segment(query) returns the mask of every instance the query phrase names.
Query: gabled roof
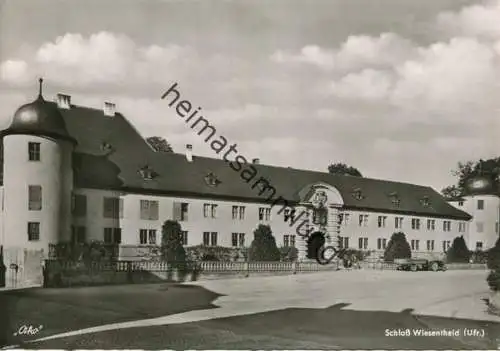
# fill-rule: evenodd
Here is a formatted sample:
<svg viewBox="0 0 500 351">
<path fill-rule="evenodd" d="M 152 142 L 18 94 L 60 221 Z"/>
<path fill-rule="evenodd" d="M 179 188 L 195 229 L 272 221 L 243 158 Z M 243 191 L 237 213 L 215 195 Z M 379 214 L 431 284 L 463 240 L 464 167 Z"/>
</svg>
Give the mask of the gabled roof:
<svg viewBox="0 0 500 351">
<path fill-rule="evenodd" d="M 194 156 L 192 162 L 188 162 L 184 154 L 155 152 L 145 141 L 133 126 L 119 112 L 113 117 L 105 116 L 102 110 L 81 107 L 72 105 L 70 110 L 61 109 L 69 134 L 77 140 L 75 159 L 76 174 L 75 186 L 84 188 L 119 189 L 141 193 L 235 199 L 251 201 L 262 201 L 266 199 L 265 195 L 259 196 L 259 191 L 240 177 L 240 173 L 235 171 L 224 160 Z M 324 182 L 337 188 L 344 199 L 344 204 L 347 208 L 362 209 L 384 212 L 394 212 L 469 220 L 471 216 L 447 203 L 443 197 L 430 187 L 375 179 L 336 175 L 320 172 L 256 164 L 252 166 L 258 170 L 258 177 L 265 177 L 276 189 L 276 196 L 281 196 L 290 201 L 299 201 L 298 192 L 308 185 L 318 182 Z M 146 181 L 139 171 L 146 166 L 155 172 L 154 178 Z M 207 177 L 215 177 L 217 181 L 206 181 Z M 362 196 L 352 195 L 357 192 L 361 192 Z"/>
</svg>

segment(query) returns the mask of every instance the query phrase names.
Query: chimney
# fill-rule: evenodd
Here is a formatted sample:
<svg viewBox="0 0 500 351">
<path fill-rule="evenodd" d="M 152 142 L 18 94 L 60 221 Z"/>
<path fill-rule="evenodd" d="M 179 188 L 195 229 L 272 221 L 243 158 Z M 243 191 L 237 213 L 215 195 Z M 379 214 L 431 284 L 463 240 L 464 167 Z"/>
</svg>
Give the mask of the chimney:
<svg viewBox="0 0 500 351">
<path fill-rule="evenodd" d="M 60 93 L 58 93 L 56 97 L 57 106 L 61 109 L 70 109 L 71 107 L 71 96 Z"/>
<path fill-rule="evenodd" d="M 186 160 L 187 158 L 188 162 L 192 162 L 193 157 L 192 154 L 192 146 L 191 144 L 187 144 L 186 147 Z"/>
<path fill-rule="evenodd" d="M 260 162 L 259 158 L 255 158 L 252 160 L 252 164 L 259 164 Z"/>
<path fill-rule="evenodd" d="M 105 116 L 109 116 L 111 117 L 115 116 L 116 109 L 116 105 L 114 103 L 108 102 L 104 102 L 104 110 L 103 108 L 104 114 Z"/>
</svg>

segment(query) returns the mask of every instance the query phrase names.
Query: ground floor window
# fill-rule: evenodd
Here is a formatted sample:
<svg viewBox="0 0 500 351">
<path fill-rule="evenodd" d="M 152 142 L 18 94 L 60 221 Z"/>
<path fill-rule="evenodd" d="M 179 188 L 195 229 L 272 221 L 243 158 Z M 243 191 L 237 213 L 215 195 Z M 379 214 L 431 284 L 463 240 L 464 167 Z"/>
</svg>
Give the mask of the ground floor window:
<svg viewBox="0 0 500 351">
<path fill-rule="evenodd" d="M 411 239 L 411 250 L 414 251 L 418 251 L 419 249 L 419 240 L 417 240 L 413 239 L 412 241 Z"/>
<path fill-rule="evenodd" d="M 387 239 L 385 238 L 378 238 L 377 241 L 377 249 L 380 250 L 385 250 L 387 246 Z"/>
<path fill-rule="evenodd" d="M 71 229 L 71 242 L 74 243 L 84 243 L 86 240 L 86 227 L 84 226 L 72 226 Z"/>
<path fill-rule="evenodd" d="M 109 244 L 120 244 L 121 242 L 121 228 L 104 228 L 104 243 Z"/>
<path fill-rule="evenodd" d="M 29 241 L 38 241 L 40 238 L 40 223 L 38 222 L 28 222 L 27 230 L 28 238 Z"/>
<path fill-rule="evenodd" d="M 148 229 L 140 229 L 139 232 L 139 243 L 143 245 L 147 244 L 154 245 L 156 244 L 157 240 L 157 231 L 154 229 L 146 230 Z"/>
<path fill-rule="evenodd" d="M 217 246 L 217 242 L 218 234 L 217 232 L 204 232 L 203 235 L 203 245 L 210 246 Z"/>
</svg>

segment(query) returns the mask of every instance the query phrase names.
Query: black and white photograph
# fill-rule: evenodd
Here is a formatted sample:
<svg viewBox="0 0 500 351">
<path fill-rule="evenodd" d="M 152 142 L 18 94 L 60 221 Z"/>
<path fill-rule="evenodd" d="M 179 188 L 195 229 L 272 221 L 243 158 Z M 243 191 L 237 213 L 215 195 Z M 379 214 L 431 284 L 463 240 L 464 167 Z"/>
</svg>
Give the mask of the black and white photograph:
<svg viewBox="0 0 500 351">
<path fill-rule="evenodd" d="M 500 350 L 500 0 L 0 0 L 0 349 L 58 350 L 465 350 Z"/>
</svg>

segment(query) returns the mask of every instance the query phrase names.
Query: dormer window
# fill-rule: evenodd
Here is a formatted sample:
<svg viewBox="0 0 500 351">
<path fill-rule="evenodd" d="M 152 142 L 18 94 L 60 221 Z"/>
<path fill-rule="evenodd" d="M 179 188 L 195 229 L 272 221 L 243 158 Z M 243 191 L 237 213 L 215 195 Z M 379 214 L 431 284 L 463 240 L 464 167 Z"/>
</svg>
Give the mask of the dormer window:
<svg viewBox="0 0 500 351">
<path fill-rule="evenodd" d="M 429 207 L 430 205 L 430 200 L 428 196 L 424 196 L 420 201 L 422 206 L 425 207 Z"/>
<path fill-rule="evenodd" d="M 102 151 L 107 154 L 108 154 L 114 151 L 112 145 L 106 142 L 102 142 L 100 146 L 101 151 Z"/>
<path fill-rule="evenodd" d="M 141 176 L 144 180 L 152 180 L 158 176 L 158 174 L 152 169 L 148 166 L 147 165 L 145 166 L 139 170 L 139 172 Z"/>
<path fill-rule="evenodd" d="M 205 180 L 206 184 L 212 187 L 214 187 L 218 186 L 221 182 L 212 172 L 210 172 L 205 176 Z"/>
<path fill-rule="evenodd" d="M 352 196 L 357 200 L 361 200 L 365 198 L 365 196 L 363 196 L 362 191 L 360 188 L 355 188 L 354 190 L 353 188 Z"/>
<path fill-rule="evenodd" d="M 394 192 L 390 194 L 389 195 L 389 196 L 393 205 L 395 206 L 399 206 L 400 204 L 400 199 L 398 193 Z"/>
</svg>

